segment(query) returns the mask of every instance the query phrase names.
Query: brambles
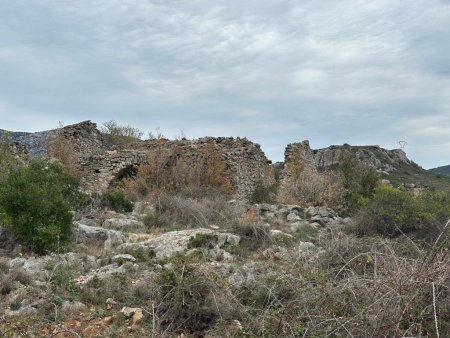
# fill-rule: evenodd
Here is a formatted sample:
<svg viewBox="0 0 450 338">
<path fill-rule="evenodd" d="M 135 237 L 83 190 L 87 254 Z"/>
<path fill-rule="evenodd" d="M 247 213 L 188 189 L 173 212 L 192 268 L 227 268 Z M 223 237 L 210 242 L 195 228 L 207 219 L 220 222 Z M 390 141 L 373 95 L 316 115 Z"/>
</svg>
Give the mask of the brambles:
<svg viewBox="0 0 450 338">
<path fill-rule="evenodd" d="M 47 155 L 51 162 L 55 160 L 62 164 L 66 169 L 69 174 L 75 177 L 80 178 L 82 175 L 82 171 L 78 164 L 78 157 L 76 153 L 75 148 L 72 142 L 64 137 L 62 126 L 57 132 L 55 138 L 48 142 L 47 147 Z"/>
<path fill-rule="evenodd" d="M 343 203 L 344 190 L 338 176 L 332 173 L 326 173 L 320 174 L 310 168 L 303 167 L 301 163 L 290 165 L 296 168 L 291 169 L 291 176 L 284 181 L 284 186 L 279 195 L 279 201 L 288 204 L 298 204 L 304 206 L 310 206 L 325 205 L 336 209 L 340 209 Z"/>
</svg>

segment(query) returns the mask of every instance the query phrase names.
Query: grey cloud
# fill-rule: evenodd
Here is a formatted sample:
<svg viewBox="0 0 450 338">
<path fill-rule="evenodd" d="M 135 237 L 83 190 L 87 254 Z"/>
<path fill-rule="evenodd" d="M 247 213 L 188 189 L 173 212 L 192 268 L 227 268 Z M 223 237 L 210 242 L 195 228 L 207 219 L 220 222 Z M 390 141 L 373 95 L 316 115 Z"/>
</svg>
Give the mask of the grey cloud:
<svg viewBox="0 0 450 338">
<path fill-rule="evenodd" d="M 447 57 L 450 53 L 450 2 L 437 0 L 399 1 L 269 1 L 143 0 L 41 0 L 31 1 L 18 0 L 0 4 L 0 113 L 6 128 L 35 130 L 53 128 L 59 120 L 70 123 L 89 118 L 100 123 L 113 119 L 149 130 L 159 126 L 173 137 L 183 129 L 187 136 L 220 135 L 246 136 L 260 143 L 272 159 L 281 160 L 285 143 L 309 138 L 314 147 L 345 143 L 374 143 L 395 148 L 399 139 L 406 139 L 409 156 L 426 167 L 448 163 L 450 158 L 448 130 L 450 111 L 450 71 Z"/>
</svg>

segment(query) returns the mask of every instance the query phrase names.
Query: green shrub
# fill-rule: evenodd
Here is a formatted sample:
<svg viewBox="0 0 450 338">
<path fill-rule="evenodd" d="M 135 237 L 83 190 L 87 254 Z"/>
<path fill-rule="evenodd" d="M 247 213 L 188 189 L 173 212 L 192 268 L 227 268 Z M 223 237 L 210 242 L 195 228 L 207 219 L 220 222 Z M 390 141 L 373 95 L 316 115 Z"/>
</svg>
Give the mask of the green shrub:
<svg viewBox="0 0 450 338">
<path fill-rule="evenodd" d="M 361 163 L 355 156 L 347 155 L 340 160 L 338 170 L 342 184 L 345 190 L 344 199 L 346 204 L 345 208 L 347 212 L 351 213 L 360 207 L 368 199 L 373 196 L 375 189 L 379 183 L 379 176 L 376 170 Z"/>
<path fill-rule="evenodd" d="M 188 245 L 188 249 L 195 248 L 205 248 L 210 249 L 214 247 L 218 240 L 218 236 L 214 234 L 207 234 L 199 233 L 194 236 L 189 238 Z"/>
<path fill-rule="evenodd" d="M 138 141 L 143 136 L 143 132 L 137 128 L 133 127 L 129 125 L 124 126 L 120 125 L 114 120 L 109 121 L 104 123 L 100 128 L 105 144 L 109 147 L 115 147 L 122 148 L 126 147 L 132 143 Z"/>
<path fill-rule="evenodd" d="M 157 227 L 161 227 L 165 224 L 164 223 L 161 218 L 160 214 L 156 211 L 151 211 L 147 213 L 142 220 L 145 226 L 149 229 Z"/>
<path fill-rule="evenodd" d="M 120 190 L 113 190 L 111 191 L 106 192 L 102 195 L 101 200 L 102 206 L 107 207 L 117 212 L 131 212 L 133 209 L 133 203 L 128 199 L 126 197 Z"/>
<path fill-rule="evenodd" d="M 78 184 L 76 179 L 66 174 L 62 166 L 57 164 L 45 165 L 42 161 L 34 160 L 27 165 L 11 171 L 0 187 L 0 220 L 5 228 L 21 242 L 37 253 L 43 253 L 50 250 L 56 250 L 63 244 L 69 241 L 71 237 L 72 217 L 70 210 L 70 202 L 77 193 L 78 189 Z"/>
<path fill-rule="evenodd" d="M 250 199 L 251 204 L 260 203 L 273 203 L 275 202 L 279 186 L 279 183 L 277 182 L 273 184 L 269 185 L 265 184 L 261 181 L 257 181 L 255 188 Z"/>
<path fill-rule="evenodd" d="M 357 218 L 357 230 L 360 235 L 375 234 L 391 237 L 395 237 L 404 234 L 428 241 L 433 241 L 438 235 L 442 225 L 450 216 L 450 194 L 431 192 L 423 193 L 417 196 L 412 195 L 406 191 L 386 186 L 376 188 L 373 196 L 360 211 Z"/>
</svg>

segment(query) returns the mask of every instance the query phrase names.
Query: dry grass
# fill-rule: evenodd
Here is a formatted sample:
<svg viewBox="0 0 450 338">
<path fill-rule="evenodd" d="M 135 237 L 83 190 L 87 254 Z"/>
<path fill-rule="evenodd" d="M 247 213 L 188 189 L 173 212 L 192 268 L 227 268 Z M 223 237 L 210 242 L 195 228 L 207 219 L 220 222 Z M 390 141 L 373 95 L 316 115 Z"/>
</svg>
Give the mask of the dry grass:
<svg viewBox="0 0 450 338">
<path fill-rule="evenodd" d="M 342 207 L 344 195 L 345 191 L 338 177 L 332 173 L 326 173 L 320 174 L 310 168 L 306 168 L 300 163 L 291 163 L 286 170 L 291 175 L 284 177 L 278 197 L 278 201 L 285 204 L 296 204 L 304 206 L 314 206 L 323 205 L 338 209 Z"/>
<path fill-rule="evenodd" d="M 49 160 L 57 161 L 63 165 L 67 170 L 69 174 L 77 178 L 81 178 L 83 174 L 78 162 L 78 157 L 74 145 L 68 139 L 64 137 L 63 131 L 60 129 L 57 133 L 54 139 L 48 142 L 47 147 L 47 156 L 51 159 Z"/>
<path fill-rule="evenodd" d="M 148 151 L 148 160 L 146 164 L 140 166 L 136 177 L 125 180 L 124 185 L 124 192 L 133 200 L 139 200 L 144 198 L 151 199 L 156 197 L 162 192 L 171 192 L 178 191 L 185 188 L 191 188 L 206 187 L 213 188 L 227 194 L 232 194 L 234 189 L 231 183 L 231 173 L 227 165 L 221 158 L 221 151 L 214 143 L 210 142 L 203 148 L 195 149 L 191 147 L 188 151 L 179 145 L 175 144 L 167 148 L 166 141 L 162 140 L 156 140 L 158 146 Z"/>
</svg>

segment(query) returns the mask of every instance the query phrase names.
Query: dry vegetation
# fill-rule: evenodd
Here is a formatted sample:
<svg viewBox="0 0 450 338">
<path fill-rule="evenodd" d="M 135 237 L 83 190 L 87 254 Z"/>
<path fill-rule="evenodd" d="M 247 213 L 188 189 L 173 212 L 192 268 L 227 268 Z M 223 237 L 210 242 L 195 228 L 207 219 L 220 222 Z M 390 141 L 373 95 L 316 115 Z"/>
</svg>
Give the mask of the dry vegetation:
<svg viewBox="0 0 450 338">
<path fill-rule="evenodd" d="M 158 258 L 153 248 L 146 251 L 141 248 L 123 252 L 134 255 L 135 262 L 123 257 L 113 261 L 116 251 L 89 244 L 73 244 L 67 248 L 83 256 L 69 264 L 60 253 L 51 256 L 57 261 L 46 266 L 45 280 L 35 283 L 33 277 L 21 267 L 7 263 L 22 251 L 0 259 L 0 292 L 5 312 L 20 310 L 34 303 L 37 310 L 21 316 L 0 315 L 0 337 L 267 337 L 448 337 L 450 333 L 450 220 L 449 195 L 429 193 L 413 197 L 403 190 L 377 186 L 378 178 L 370 171 L 346 160 L 337 174 L 320 174 L 298 161 L 288 164 L 290 175 L 278 195 L 282 202 L 301 205 L 295 207 L 304 222 L 293 229 L 285 214 L 276 219 L 257 214 L 251 208 L 246 216 L 229 198 L 234 190 L 230 180 L 231 173 L 215 144 L 209 143 L 192 155 L 187 155 L 180 146 L 166 147 L 164 139 L 155 139 L 157 146 L 148 151 L 148 163 L 141 166 L 135 177 L 124 179 L 122 189 L 92 197 L 91 213 L 108 214 L 111 208 L 124 214 L 133 210 L 133 205 L 125 196 L 146 206 L 137 218 L 146 226 L 138 235 L 155 236 L 168 231 L 192 228 L 214 228 L 218 231 L 189 238 L 188 250 L 170 257 Z M 352 222 L 319 224 L 307 220 L 306 206 L 332 206 L 356 214 Z M 49 153 L 70 168 L 77 168 L 62 140 L 50 145 Z M 219 235 L 224 230 L 240 236 L 239 247 L 225 242 L 219 254 L 212 255 Z M 140 308 L 143 317 L 135 322 L 120 311 L 123 307 Z M 262 200 L 273 199 L 275 190 L 261 188 Z M 82 302 L 83 308 L 67 311 L 63 306 L 67 303 Z M 100 278 L 99 271 L 111 266 L 117 270 Z M 273 229 L 287 232 L 280 238 L 273 236 Z M 97 271 L 92 278 L 85 278 L 93 270 Z M 125 216 L 114 212 L 114 217 Z"/>
<path fill-rule="evenodd" d="M 320 174 L 313 168 L 307 165 L 299 158 L 295 158 L 290 162 L 285 164 L 285 171 L 289 172 L 289 176 L 285 177 L 282 188 L 280 190 L 278 199 L 281 203 L 290 204 L 297 204 L 305 206 L 312 205 L 326 205 L 338 209 L 343 207 L 345 190 L 342 182 L 339 176 L 334 173 L 330 172 Z"/>
<path fill-rule="evenodd" d="M 156 147 L 148 151 L 148 160 L 146 164 L 140 166 L 136 177 L 130 178 L 123 183 L 125 192 L 132 200 L 139 200 L 145 198 L 155 198 L 162 192 L 167 192 L 171 193 L 176 192 L 182 189 L 209 188 L 215 189 L 226 194 L 232 194 L 234 190 L 230 180 L 231 176 L 230 170 L 221 158 L 221 150 L 210 141 L 204 149 L 199 149 L 192 154 L 190 152 L 184 153 L 182 147 L 178 145 L 173 145 L 168 150 L 165 146 L 166 141 L 158 138 Z"/>
</svg>

